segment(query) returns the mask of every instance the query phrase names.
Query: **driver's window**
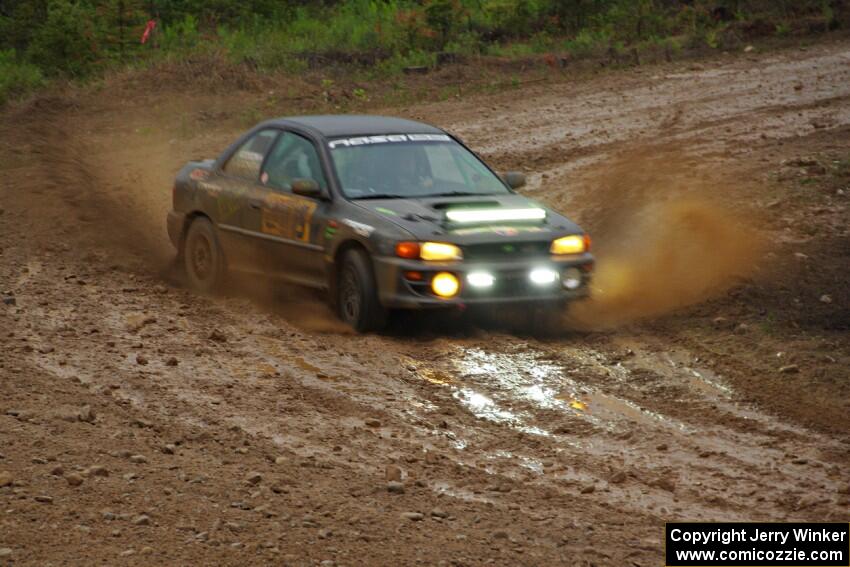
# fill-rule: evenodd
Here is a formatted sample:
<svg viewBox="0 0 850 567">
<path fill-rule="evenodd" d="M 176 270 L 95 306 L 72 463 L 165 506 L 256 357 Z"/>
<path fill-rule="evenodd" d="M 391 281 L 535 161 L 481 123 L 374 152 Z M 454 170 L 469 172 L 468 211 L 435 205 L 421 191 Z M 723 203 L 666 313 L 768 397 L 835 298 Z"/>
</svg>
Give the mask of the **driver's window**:
<svg viewBox="0 0 850 567">
<path fill-rule="evenodd" d="M 309 140 L 297 134 L 290 132 L 285 132 L 280 137 L 270 153 L 260 177 L 261 183 L 271 188 L 283 191 L 290 191 L 293 180 L 301 178 L 315 180 L 321 188 L 326 189 L 327 185 L 323 174 L 319 157 L 315 147 Z"/>
<path fill-rule="evenodd" d="M 267 129 L 261 131 L 250 138 L 239 148 L 227 162 L 223 169 L 228 174 L 244 178 L 255 183 L 259 177 L 262 163 L 270 147 L 279 133 L 277 129 Z"/>
</svg>

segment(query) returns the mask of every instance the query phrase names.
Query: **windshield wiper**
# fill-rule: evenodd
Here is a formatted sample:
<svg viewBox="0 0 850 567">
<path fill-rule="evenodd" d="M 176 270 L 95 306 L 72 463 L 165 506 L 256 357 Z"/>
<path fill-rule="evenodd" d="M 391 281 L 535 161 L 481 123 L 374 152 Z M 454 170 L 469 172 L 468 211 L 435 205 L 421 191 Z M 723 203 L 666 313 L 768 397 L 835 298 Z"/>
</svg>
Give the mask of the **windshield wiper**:
<svg viewBox="0 0 850 567">
<path fill-rule="evenodd" d="M 350 199 L 355 200 L 380 199 L 400 199 L 411 198 L 407 195 L 393 194 L 373 194 L 371 195 L 360 196 L 354 197 L 350 197 Z"/>
</svg>

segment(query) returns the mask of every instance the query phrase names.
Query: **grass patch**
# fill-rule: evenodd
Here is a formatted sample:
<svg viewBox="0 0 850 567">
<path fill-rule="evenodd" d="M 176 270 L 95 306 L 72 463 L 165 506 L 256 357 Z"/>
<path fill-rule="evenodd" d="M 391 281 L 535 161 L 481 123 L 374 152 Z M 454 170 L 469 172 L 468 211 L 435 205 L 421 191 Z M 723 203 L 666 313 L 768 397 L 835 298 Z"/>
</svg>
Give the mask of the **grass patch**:
<svg viewBox="0 0 850 567">
<path fill-rule="evenodd" d="M 18 60 L 13 50 L 2 50 L 0 54 L 0 105 L 11 99 L 18 98 L 32 91 L 45 85 L 46 81 L 40 69 L 33 64 Z"/>
</svg>

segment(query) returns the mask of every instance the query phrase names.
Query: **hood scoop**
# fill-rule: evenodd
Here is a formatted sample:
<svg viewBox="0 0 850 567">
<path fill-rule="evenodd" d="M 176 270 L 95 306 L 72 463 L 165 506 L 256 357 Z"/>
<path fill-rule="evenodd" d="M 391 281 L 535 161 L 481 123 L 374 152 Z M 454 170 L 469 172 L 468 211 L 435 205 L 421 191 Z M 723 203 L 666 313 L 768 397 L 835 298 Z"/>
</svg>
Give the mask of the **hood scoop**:
<svg viewBox="0 0 850 567">
<path fill-rule="evenodd" d="M 455 201 L 445 202 L 440 202 L 432 203 L 431 207 L 437 210 L 460 209 L 485 209 L 500 208 L 502 204 L 497 201 L 489 200 L 483 201 L 467 201 L 459 202 Z"/>
</svg>

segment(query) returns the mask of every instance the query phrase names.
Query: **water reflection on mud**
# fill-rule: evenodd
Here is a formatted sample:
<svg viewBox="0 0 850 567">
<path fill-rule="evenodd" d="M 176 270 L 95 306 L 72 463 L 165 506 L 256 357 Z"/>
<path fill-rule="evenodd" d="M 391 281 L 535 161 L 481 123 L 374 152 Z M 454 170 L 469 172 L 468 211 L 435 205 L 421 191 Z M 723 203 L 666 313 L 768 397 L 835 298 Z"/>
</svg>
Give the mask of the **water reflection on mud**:
<svg viewBox="0 0 850 567">
<path fill-rule="evenodd" d="M 420 369 L 420 375 L 429 382 L 453 388 L 453 397 L 475 416 L 495 422 L 507 424 L 516 429 L 538 435 L 552 435 L 549 431 L 533 423 L 537 413 L 555 410 L 577 419 L 584 420 L 604 429 L 612 429 L 622 422 L 638 422 L 657 427 L 661 423 L 681 429 L 687 429 L 681 424 L 672 422 L 669 418 L 641 407 L 634 402 L 601 392 L 596 388 L 571 376 L 572 372 L 562 366 L 542 358 L 539 352 L 524 351 L 512 353 L 488 352 L 480 348 L 458 348 L 450 360 L 450 370 Z M 616 372 L 619 379 L 627 379 L 628 370 L 617 364 Z M 575 352 L 570 354 L 587 361 L 588 354 Z M 593 364 L 602 364 L 594 359 Z"/>
</svg>

